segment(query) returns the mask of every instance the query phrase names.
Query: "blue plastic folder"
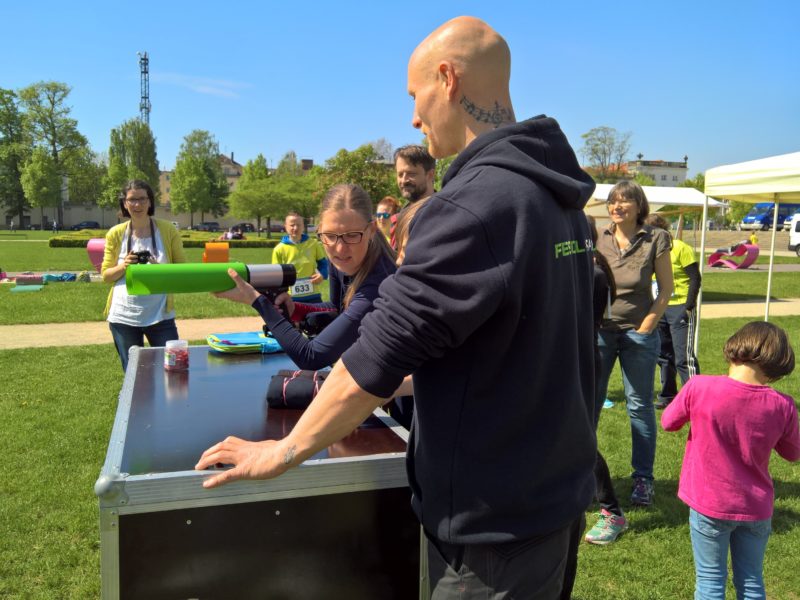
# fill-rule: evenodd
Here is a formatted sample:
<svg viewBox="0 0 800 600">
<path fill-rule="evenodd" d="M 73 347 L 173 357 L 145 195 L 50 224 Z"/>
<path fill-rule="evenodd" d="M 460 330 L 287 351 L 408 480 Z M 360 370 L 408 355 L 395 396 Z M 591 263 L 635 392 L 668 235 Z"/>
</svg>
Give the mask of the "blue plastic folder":
<svg viewBox="0 0 800 600">
<path fill-rule="evenodd" d="M 262 332 L 229 333 L 212 334 L 207 336 L 206 340 L 211 349 L 218 352 L 225 353 L 243 354 L 250 353 L 263 353 L 261 354 L 273 353 L 282 351 L 280 344 L 274 338 L 267 336 Z"/>
</svg>

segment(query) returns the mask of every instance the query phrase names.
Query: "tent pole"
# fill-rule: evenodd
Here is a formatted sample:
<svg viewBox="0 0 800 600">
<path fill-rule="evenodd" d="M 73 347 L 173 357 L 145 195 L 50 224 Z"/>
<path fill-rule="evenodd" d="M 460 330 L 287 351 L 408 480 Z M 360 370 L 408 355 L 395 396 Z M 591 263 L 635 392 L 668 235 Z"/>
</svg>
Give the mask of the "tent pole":
<svg viewBox="0 0 800 600">
<path fill-rule="evenodd" d="M 769 310 L 771 291 L 775 247 L 777 228 L 777 224 L 779 209 L 779 197 L 778 193 L 774 193 L 774 206 L 770 255 L 767 289 L 765 307 L 765 315 L 764 320 L 769 321 Z"/>
<path fill-rule="evenodd" d="M 703 226 L 701 229 L 701 238 L 699 258 L 699 271 L 701 279 L 701 284 L 697 299 L 696 314 L 696 323 L 693 344 L 694 355 L 696 356 L 698 352 L 700 328 L 701 323 L 702 296 L 703 292 L 702 279 L 706 262 L 705 255 L 706 229 L 705 225 L 707 221 L 708 207 L 708 196 L 704 194 L 703 216 L 702 220 Z"/>
</svg>

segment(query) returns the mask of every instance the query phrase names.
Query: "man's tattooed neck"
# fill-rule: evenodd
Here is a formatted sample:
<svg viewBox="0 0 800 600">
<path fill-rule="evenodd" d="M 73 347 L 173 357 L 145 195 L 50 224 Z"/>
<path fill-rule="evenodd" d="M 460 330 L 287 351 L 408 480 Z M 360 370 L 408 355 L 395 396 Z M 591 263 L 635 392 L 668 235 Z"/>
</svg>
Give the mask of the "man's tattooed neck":
<svg viewBox="0 0 800 600">
<path fill-rule="evenodd" d="M 493 108 L 488 110 L 478 106 L 465 96 L 462 96 L 460 103 L 464 108 L 467 113 L 479 122 L 492 124 L 495 129 L 505 123 L 510 123 L 514 122 L 513 116 L 510 109 L 503 107 L 496 101 Z"/>
<path fill-rule="evenodd" d="M 296 451 L 296 447 L 294 445 L 288 448 L 284 456 L 283 461 L 284 465 L 291 465 L 294 459 Z"/>
</svg>

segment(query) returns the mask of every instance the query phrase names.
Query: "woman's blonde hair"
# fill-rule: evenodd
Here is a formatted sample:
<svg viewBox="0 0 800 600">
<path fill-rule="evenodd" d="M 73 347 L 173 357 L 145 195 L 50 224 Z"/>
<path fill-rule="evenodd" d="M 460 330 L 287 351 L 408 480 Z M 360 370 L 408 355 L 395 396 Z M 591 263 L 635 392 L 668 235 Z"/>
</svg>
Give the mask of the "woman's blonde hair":
<svg viewBox="0 0 800 600">
<path fill-rule="evenodd" d="M 322 220 L 327 212 L 350 209 L 360 215 L 369 224 L 373 223 L 373 204 L 371 198 L 365 190 L 356 184 L 338 184 L 329 189 L 322 201 L 318 221 L 321 225 Z M 382 233 L 373 226 L 373 233 L 368 242 L 369 246 L 363 261 L 355 274 L 343 300 L 343 304 L 346 308 L 357 290 L 369 274 L 380 257 L 385 256 L 393 262 L 395 258 L 395 254 Z"/>
</svg>

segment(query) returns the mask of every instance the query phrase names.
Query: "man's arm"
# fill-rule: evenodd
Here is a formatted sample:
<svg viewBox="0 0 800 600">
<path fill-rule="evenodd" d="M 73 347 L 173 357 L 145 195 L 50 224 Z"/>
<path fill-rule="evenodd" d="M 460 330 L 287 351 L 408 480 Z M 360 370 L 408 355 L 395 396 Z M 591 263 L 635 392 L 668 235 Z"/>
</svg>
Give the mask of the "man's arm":
<svg viewBox="0 0 800 600">
<path fill-rule="evenodd" d="M 346 436 L 355 429 L 379 406 L 383 405 L 387 400 L 370 394 L 360 388 L 340 360 L 334 368 L 317 395 L 289 435 L 285 439 L 253 442 L 230 437 L 206 450 L 195 467 L 196 470 L 202 470 L 219 463 L 234 467 L 205 480 L 202 486 L 210 488 L 241 479 L 271 479 L 301 463 L 315 453 Z"/>
</svg>

